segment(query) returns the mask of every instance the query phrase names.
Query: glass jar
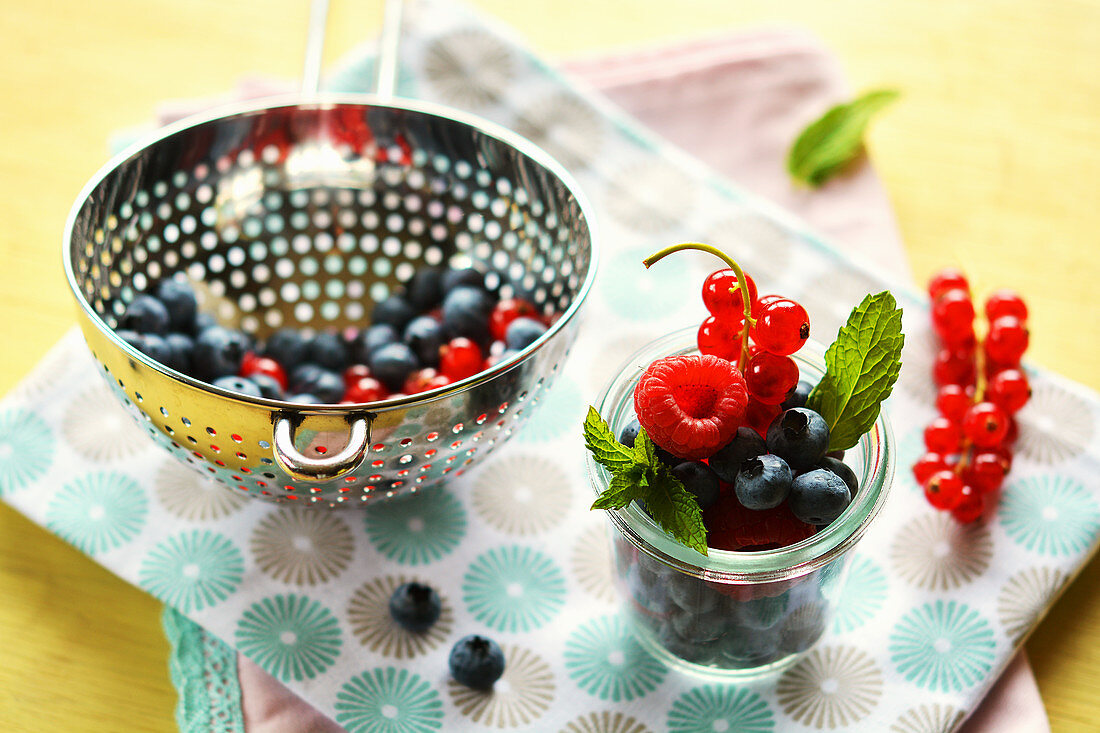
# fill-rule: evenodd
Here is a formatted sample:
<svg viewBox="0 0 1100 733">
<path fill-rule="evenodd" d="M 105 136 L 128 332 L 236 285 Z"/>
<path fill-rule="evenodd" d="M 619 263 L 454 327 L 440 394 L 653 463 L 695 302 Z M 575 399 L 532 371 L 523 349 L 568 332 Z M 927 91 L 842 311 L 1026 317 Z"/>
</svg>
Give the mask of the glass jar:
<svg viewBox="0 0 1100 733">
<path fill-rule="evenodd" d="M 843 597 L 842 590 L 855 548 L 884 503 L 893 477 L 894 449 L 888 419 L 883 411 L 871 429 L 843 457 L 859 479 L 859 487 L 845 513 L 814 535 L 796 544 L 765 551 L 732 551 L 711 549 L 706 557 L 672 539 L 635 503 L 608 513 L 615 583 L 640 640 L 655 656 L 671 666 L 705 677 L 724 679 L 764 676 L 791 664 L 826 632 Z M 654 359 L 696 352 L 696 328 L 688 328 L 653 341 L 628 360 L 600 395 L 596 408 L 616 435 L 634 418 L 633 391 L 638 378 Z M 811 341 L 794 356 L 803 379 L 816 383 L 825 371 L 823 349 Z M 590 483 L 597 496 L 607 488 L 611 475 L 587 456 Z"/>
</svg>

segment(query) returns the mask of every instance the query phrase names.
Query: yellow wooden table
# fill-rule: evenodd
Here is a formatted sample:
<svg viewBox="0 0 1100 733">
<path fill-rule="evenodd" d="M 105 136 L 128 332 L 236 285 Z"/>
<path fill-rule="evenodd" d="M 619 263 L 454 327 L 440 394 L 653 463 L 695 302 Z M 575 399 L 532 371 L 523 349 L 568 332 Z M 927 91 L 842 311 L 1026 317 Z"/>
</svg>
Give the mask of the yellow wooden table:
<svg viewBox="0 0 1100 733">
<path fill-rule="evenodd" d="M 1100 389 L 1100 268 L 1098 182 L 1100 178 L 1100 4 L 1079 0 L 931 1 L 925 0 L 794 2 L 703 0 L 475 0 L 475 4 L 516 27 L 547 56 L 563 56 L 769 23 L 797 23 L 817 33 L 835 50 L 857 89 L 886 84 L 904 90 L 904 99 L 874 126 L 869 146 L 896 208 L 914 272 L 921 281 L 940 265 L 961 264 L 979 293 L 1004 285 L 1024 291 L 1032 309 L 1032 361 Z M 107 159 L 105 140 L 118 128 L 147 121 L 159 100 L 219 93 L 254 71 L 294 79 L 300 74 L 308 15 L 307 0 L 188 0 L 44 1 L 2 0 L 0 26 L 6 30 L 0 66 L 0 315 L 6 347 L 0 350 L 0 393 L 10 389 L 75 320 L 59 261 L 64 219 L 81 186 Z M 159 627 L 160 604 L 0 504 L 0 731 L 172 731 L 175 696 L 167 675 L 167 645 Z M 1028 645 L 1054 732 L 1096 730 L 1100 687 L 1100 565 L 1092 564 L 1057 605 Z M 329 63 L 379 28 L 381 1 L 334 0 L 325 57 Z"/>
</svg>

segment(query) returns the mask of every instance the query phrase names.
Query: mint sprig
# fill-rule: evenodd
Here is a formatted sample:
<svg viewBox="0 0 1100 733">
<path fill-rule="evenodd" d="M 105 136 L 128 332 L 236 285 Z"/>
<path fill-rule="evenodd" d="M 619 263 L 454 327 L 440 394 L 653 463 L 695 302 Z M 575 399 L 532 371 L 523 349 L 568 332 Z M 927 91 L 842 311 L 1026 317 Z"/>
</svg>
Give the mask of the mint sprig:
<svg viewBox="0 0 1100 733">
<path fill-rule="evenodd" d="M 900 358 L 904 340 L 902 329 L 902 312 L 889 290 L 866 297 L 851 313 L 845 325 L 841 327 L 836 340 L 825 352 L 826 373 L 809 395 L 806 406 L 822 415 L 830 429 L 829 451 L 852 448 L 861 436 L 871 428 L 880 413 L 880 405 L 890 394 L 900 372 Z"/>
<path fill-rule="evenodd" d="M 788 154 L 787 163 L 788 172 L 795 180 L 813 187 L 819 186 L 854 160 L 863 151 L 863 136 L 871 117 L 897 98 L 899 93 L 893 90 L 876 90 L 865 93 L 853 101 L 835 106 L 805 128 L 795 141 Z"/>
<path fill-rule="evenodd" d="M 681 543 L 707 556 L 706 530 L 703 524 L 701 511 L 695 498 L 671 472 L 670 468 L 657 458 L 655 446 L 644 430 L 640 428 L 633 449 L 619 443 L 605 421 L 593 407 L 589 407 L 584 426 L 585 443 L 594 460 L 609 471 L 611 478 L 608 487 L 592 504 L 592 509 L 620 509 L 635 500 L 644 503 L 647 511 L 660 527 Z"/>
</svg>

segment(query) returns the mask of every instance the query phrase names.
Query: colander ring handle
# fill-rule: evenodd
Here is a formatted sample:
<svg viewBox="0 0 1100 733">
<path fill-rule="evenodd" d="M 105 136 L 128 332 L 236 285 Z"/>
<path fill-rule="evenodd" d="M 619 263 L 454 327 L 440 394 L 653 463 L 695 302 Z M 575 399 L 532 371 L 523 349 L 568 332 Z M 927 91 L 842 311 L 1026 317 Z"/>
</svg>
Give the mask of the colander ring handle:
<svg viewBox="0 0 1100 733">
<path fill-rule="evenodd" d="M 306 457 L 294 447 L 294 435 L 295 423 L 290 417 L 276 417 L 272 441 L 274 458 L 278 466 L 293 478 L 304 481 L 322 481 L 341 477 L 355 470 L 364 462 L 370 441 L 371 423 L 370 418 L 360 417 L 350 423 L 350 429 L 345 447 L 337 453 L 320 458 Z"/>
</svg>

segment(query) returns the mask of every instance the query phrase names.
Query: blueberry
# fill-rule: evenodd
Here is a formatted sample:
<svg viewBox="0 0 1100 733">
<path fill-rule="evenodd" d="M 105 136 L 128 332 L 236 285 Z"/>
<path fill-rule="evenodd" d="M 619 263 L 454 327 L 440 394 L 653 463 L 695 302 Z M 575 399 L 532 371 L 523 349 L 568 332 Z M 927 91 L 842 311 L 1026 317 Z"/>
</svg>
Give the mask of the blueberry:
<svg viewBox="0 0 1100 733">
<path fill-rule="evenodd" d="M 707 464 L 700 461 L 687 461 L 678 464 L 672 468 L 672 474 L 678 478 L 689 493 L 695 497 L 701 510 L 706 510 L 717 501 L 720 489 L 718 476 Z"/>
<path fill-rule="evenodd" d="M 319 404 L 324 402 L 312 394 L 306 393 L 298 393 L 285 397 L 286 401 L 298 404 Z"/>
<path fill-rule="evenodd" d="M 808 396 L 814 385 L 806 380 L 799 380 L 794 389 L 781 404 L 780 407 L 785 410 L 797 407 L 805 407 Z"/>
<path fill-rule="evenodd" d="M 288 328 L 284 328 L 276 331 L 269 336 L 264 345 L 263 354 L 276 360 L 288 373 L 300 364 L 307 360 L 307 352 L 308 340 L 299 330 Z"/>
<path fill-rule="evenodd" d="M 504 653 L 495 641 L 478 635 L 469 635 L 460 639 L 452 648 L 448 660 L 451 673 L 455 680 L 469 687 L 484 690 L 490 689 L 503 673 L 505 665 Z"/>
<path fill-rule="evenodd" d="M 443 297 L 443 270 L 438 267 L 420 267 L 405 285 L 405 297 L 414 308 L 421 312 L 427 312 L 438 306 L 441 302 Z"/>
<path fill-rule="evenodd" d="M 279 381 L 270 375 L 261 373 L 254 373 L 248 378 L 259 388 L 261 395 L 265 398 L 279 400 L 284 399 L 284 392 Z"/>
<path fill-rule="evenodd" d="M 748 427 L 740 427 L 732 441 L 714 453 L 709 460 L 709 465 L 718 475 L 721 479 L 729 483 L 733 483 L 742 464 L 746 460 L 767 453 L 768 449 L 763 438 L 754 430 Z"/>
<path fill-rule="evenodd" d="M 485 290 L 485 284 L 484 275 L 476 269 L 467 267 L 469 268 L 458 268 L 446 270 L 442 275 L 442 279 L 441 283 L 444 294 L 448 294 L 453 290 L 459 287 L 473 287 L 478 289 Z"/>
<path fill-rule="evenodd" d="M 397 330 L 387 324 L 376 324 L 359 333 L 353 344 L 351 357 L 357 363 L 370 365 L 373 353 L 382 347 L 400 341 L 400 335 Z"/>
<path fill-rule="evenodd" d="M 828 470 L 842 478 L 849 489 L 852 496 L 857 492 L 859 484 L 858 479 L 853 469 L 841 460 L 827 455 L 819 462 L 818 467 Z"/>
<path fill-rule="evenodd" d="M 193 370 L 200 379 L 211 381 L 223 376 L 234 375 L 238 372 L 242 358 L 251 346 L 251 342 L 243 333 L 218 326 L 214 326 L 204 330 L 196 338 L 191 360 Z"/>
<path fill-rule="evenodd" d="M 722 603 L 724 596 L 709 586 L 703 580 L 683 573 L 677 572 L 667 579 L 668 596 L 679 608 L 685 611 L 704 613 L 717 610 Z"/>
<path fill-rule="evenodd" d="M 172 361 L 165 363 L 182 373 L 189 374 L 191 370 L 191 358 L 194 348 L 194 338 L 184 333 L 172 332 L 165 335 L 164 339 L 172 353 Z"/>
<path fill-rule="evenodd" d="M 792 473 L 786 462 L 781 458 L 773 454 L 766 454 L 745 460 L 734 483 L 734 488 L 738 501 L 747 509 L 759 511 L 777 507 L 785 501 L 790 492 L 792 483 Z"/>
<path fill-rule="evenodd" d="M 140 342 L 139 349 L 148 356 L 158 362 L 164 365 L 179 371 L 179 365 L 175 360 L 174 352 L 168 342 L 160 335 L 153 333 L 139 334 Z"/>
<path fill-rule="evenodd" d="M 411 320 L 404 330 L 403 340 L 416 355 L 419 363 L 423 367 L 434 367 L 438 365 L 440 347 L 446 343 L 447 339 L 443 326 L 439 321 L 429 315 L 422 315 Z"/>
<path fill-rule="evenodd" d="M 727 632 L 731 624 L 729 616 L 722 610 L 705 612 L 682 612 L 672 617 L 672 626 L 679 636 L 685 640 L 704 644 L 718 640 Z"/>
<path fill-rule="evenodd" d="M 213 385 L 223 389 L 255 397 L 259 397 L 263 396 L 259 387 L 249 378 L 234 376 L 225 376 L 217 378 L 213 381 Z"/>
<path fill-rule="evenodd" d="M 489 317 L 494 306 L 493 298 L 485 290 L 463 285 L 449 291 L 444 299 L 442 308 L 443 322 L 449 336 L 453 337 L 464 336 L 480 344 L 486 344 L 492 339 L 489 330 Z"/>
<path fill-rule="evenodd" d="M 349 356 L 342 338 L 339 334 L 325 331 L 318 333 L 307 343 L 305 361 L 315 363 L 321 366 L 334 371 L 341 371 L 347 367 Z"/>
<path fill-rule="evenodd" d="M 847 507 L 851 500 L 851 494 L 844 480 L 831 471 L 824 469 L 815 469 L 799 475 L 794 479 L 788 500 L 788 504 L 793 514 L 801 521 L 816 525 L 827 525 L 837 518 Z"/>
<path fill-rule="evenodd" d="M 733 612 L 736 619 L 743 628 L 758 630 L 771 628 L 775 626 L 783 619 L 790 602 L 790 595 L 785 592 L 775 596 L 763 596 L 759 598 L 738 602 L 734 607 Z"/>
<path fill-rule="evenodd" d="M 165 305 L 152 295 L 142 293 L 137 295 L 127 307 L 118 322 L 118 328 L 131 330 L 144 334 L 151 333 L 162 334 L 168 332 L 170 321 L 169 313 Z"/>
<path fill-rule="evenodd" d="M 522 350 L 526 348 L 544 334 L 547 328 L 544 324 L 535 319 L 527 317 L 518 317 L 511 322 L 506 329 L 505 340 L 508 349 Z"/>
<path fill-rule="evenodd" d="M 416 309 L 401 295 L 393 294 L 376 304 L 371 314 L 371 321 L 373 325 L 383 323 L 392 326 L 397 332 L 401 332 L 405 327 L 417 314 Z"/>
<path fill-rule="evenodd" d="M 753 667 L 774 661 L 778 658 L 779 636 L 775 629 L 759 630 L 742 630 L 738 629 L 726 634 L 722 641 L 722 651 L 721 660 L 725 666 L 736 668 Z"/>
<path fill-rule="evenodd" d="M 829 434 L 828 425 L 819 414 L 807 408 L 792 408 L 782 413 L 772 421 L 767 430 L 766 443 L 769 451 L 783 458 L 794 471 L 802 471 L 818 463 L 828 450 Z"/>
<path fill-rule="evenodd" d="M 641 428 L 637 419 L 634 419 L 629 423 L 620 431 L 618 439 L 621 444 L 631 448 L 633 447 L 638 434 Z"/>
<path fill-rule="evenodd" d="M 173 331 L 190 332 L 194 326 L 198 307 L 196 295 L 190 283 L 181 280 L 167 279 L 160 282 L 156 291 L 156 296 L 167 309 L 169 316 L 169 329 Z"/>
<path fill-rule="evenodd" d="M 420 367 L 415 354 L 405 343 L 395 342 L 384 346 L 374 352 L 370 365 L 373 375 L 392 391 L 400 391 L 409 375 Z"/>
<path fill-rule="evenodd" d="M 809 649 L 824 634 L 826 627 L 826 617 L 824 606 L 815 602 L 811 602 L 797 608 L 787 616 L 779 630 L 780 649 L 787 653 L 798 653 Z"/>
<path fill-rule="evenodd" d="M 193 324 L 193 328 L 188 331 L 193 335 L 197 335 L 208 328 L 215 326 L 220 325 L 214 315 L 206 312 L 198 312 L 194 318 Z"/>
<path fill-rule="evenodd" d="M 338 403 L 342 398 L 345 388 L 342 376 L 338 373 L 313 363 L 305 363 L 298 366 L 291 372 L 289 380 L 291 392 L 297 394 L 308 394 L 313 396 L 323 403 Z"/>
<path fill-rule="evenodd" d="M 404 629 L 413 632 L 423 632 L 430 628 L 439 618 L 442 608 L 441 599 L 437 592 L 429 586 L 415 582 L 409 582 L 401 585 L 393 592 L 389 600 L 389 611 L 395 622 Z"/>
</svg>

